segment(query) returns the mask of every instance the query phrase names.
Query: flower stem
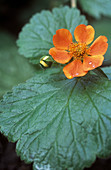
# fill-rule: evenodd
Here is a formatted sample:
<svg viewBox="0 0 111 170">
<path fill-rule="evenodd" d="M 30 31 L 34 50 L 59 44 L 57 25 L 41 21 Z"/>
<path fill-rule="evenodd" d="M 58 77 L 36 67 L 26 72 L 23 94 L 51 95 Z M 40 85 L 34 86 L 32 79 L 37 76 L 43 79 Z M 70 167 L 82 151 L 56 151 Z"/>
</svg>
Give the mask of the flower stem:
<svg viewBox="0 0 111 170">
<path fill-rule="evenodd" d="M 76 0 L 71 0 L 71 7 L 74 7 L 72 8 L 76 7 Z"/>
</svg>

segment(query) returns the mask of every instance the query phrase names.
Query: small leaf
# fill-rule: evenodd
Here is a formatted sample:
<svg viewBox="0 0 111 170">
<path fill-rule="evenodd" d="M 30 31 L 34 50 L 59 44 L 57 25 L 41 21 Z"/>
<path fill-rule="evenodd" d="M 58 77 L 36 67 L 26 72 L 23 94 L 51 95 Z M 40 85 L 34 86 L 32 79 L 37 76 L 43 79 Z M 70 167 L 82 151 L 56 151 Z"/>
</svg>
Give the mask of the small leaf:
<svg viewBox="0 0 111 170">
<path fill-rule="evenodd" d="M 44 72 L 39 71 L 37 75 L 25 83 L 13 88 L 13 92 L 6 94 L 1 102 L 0 107 L 0 129 L 3 134 L 8 137 L 8 139 L 14 142 L 18 141 L 17 142 L 17 152 L 19 156 L 20 154 L 22 160 L 29 162 L 34 162 L 34 168 L 39 167 L 43 167 L 48 166 L 52 169 L 72 169 L 81 170 L 85 167 L 89 167 L 93 163 L 97 156 L 102 157 L 108 156 L 111 152 L 111 81 L 104 79 L 99 78 L 99 76 L 92 75 L 88 75 L 82 78 L 66 79 L 63 73 L 60 73 L 59 69 L 50 69 L 50 68 Z"/>
<path fill-rule="evenodd" d="M 0 35 L 0 40 L 1 38 L 0 45 L 0 97 L 6 92 L 10 90 L 15 85 L 24 81 L 32 76 L 35 70 L 28 62 L 24 57 L 19 55 L 17 51 L 17 48 L 15 42 L 15 38 L 9 34 L 7 33 L 1 32 Z"/>
<path fill-rule="evenodd" d="M 111 18 L 111 1 L 109 0 L 78 0 L 78 1 L 82 7 L 84 11 L 88 13 L 90 15 L 94 17 L 99 19 L 101 16 L 102 15 L 106 16 L 110 16 Z"/>
<path fill-rule="evenodd" d="M 31 59 L 32 63 L 35 64 L 39 63 L 41 56 L 47 55 L 49 54 L 49 50 L 52 46 L 53 48 L 53 41 L 52 43 L 53 35 L 57 32 L 55 31 L 61 28 L 65 28 L 71 31 L 72 35 L 73 35 L 75 27 L 80 24 L 87 24 L 87 22 L 84 16 L 81 16 L 79 10 L 75 9 L 72 9 L 66 6 L 67 7 L 58 8 L 54 8 L 52 12 L 52 13 L 49 11 L 43 11 L 40 13 L 38 13 L 32 17 L 29 24 L 26 24 L 19 36 L 19 40 L 17 42 L 19 49 L 20 54 L 22 54 L 26 57 L 30 59 Z"/>
</svg>

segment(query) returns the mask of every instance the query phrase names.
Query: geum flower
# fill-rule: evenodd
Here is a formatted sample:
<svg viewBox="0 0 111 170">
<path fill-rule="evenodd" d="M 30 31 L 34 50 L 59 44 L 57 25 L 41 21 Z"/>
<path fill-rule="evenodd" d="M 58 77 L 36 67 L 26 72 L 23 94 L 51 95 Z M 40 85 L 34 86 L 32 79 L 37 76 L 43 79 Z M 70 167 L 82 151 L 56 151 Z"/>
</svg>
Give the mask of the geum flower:
<svg viewBox="0 0 111 170">
<path fill-rule="evenodd" d="M 55 35 L 53 37 L 53 43 L 55 47 L 51 48 L 49 51 L 49 53 L 53 58 L 56 62 L 63 64 L 68 63 L 63 69 L 63 71 L 65 75 L 68 79 L 71 79 L 75 77 L 78 77 L 86 75 L 89 70 L 92 70 L 102 65 L 104 58 L 103 56 L 106 52 L 108 47 L 107 38 L 104 36 L 99 36 L 93 43 L 90 47 L 88 45 L 93 41 L 95 32 L 93 27 L 90 25 L 87 26 L 83 24 L 81 24 L 75 28 L 74 34 L 75 40 L 78 42 L 73 42 L 73 39 L 71 34 L 69 30 L 65 29 L 61 29 L 57 30 Z M 69 64 L 68 62 L 71 60 L 71 61 Z"/>
</svg>

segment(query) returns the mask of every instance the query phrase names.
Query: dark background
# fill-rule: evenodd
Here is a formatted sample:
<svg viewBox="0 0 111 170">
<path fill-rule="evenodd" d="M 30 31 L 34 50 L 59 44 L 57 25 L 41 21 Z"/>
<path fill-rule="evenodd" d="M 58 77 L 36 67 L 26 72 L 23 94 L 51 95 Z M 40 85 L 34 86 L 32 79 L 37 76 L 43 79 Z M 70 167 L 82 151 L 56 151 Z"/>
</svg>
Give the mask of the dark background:
<svg viewBox="0 0 111 170">
<path fill-rule="evenodd" d="M 67 0 L 17 0 L 0 0 L 0 32 L 5 31 L 12 35 L 17 39 L 18 37 L 18 35 L 22 28 L 36 12 L 40 12 L 42 9 L 46 9 L 50 10 L 54 7 L 65 5 L 70 5 L 70 2 Z M 28 165 L 23 162 L 25 161 L 21 161 L 19 157 L 16 154 L 15 150 L 16 144 L 14 144 L 10 142 L 1 134 L 0 135 L 0 170 L 32 170 L 32 164 Z M 95 163 L 89 168 L 85 168 L 85 170 L 111 170 L 111 158 L 106 158 L 108 159 L 96 159 Z M 90 23 L 92 18 L 92 20 L 94 19 L 85 14 Z M 85 13 L 81 10 L 82 13 L 84 14 Z M 79 5 L 78 8 L 80 8 Z"/>
</svg>

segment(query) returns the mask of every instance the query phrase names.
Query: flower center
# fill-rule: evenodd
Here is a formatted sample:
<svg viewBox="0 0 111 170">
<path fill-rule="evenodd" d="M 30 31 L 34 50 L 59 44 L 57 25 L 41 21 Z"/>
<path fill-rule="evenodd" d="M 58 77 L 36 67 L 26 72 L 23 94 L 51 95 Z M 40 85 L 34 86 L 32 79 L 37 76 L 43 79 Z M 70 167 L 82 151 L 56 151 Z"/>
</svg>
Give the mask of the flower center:
<svg viewBox="0 0 111 170">
<path fill-rule="evenodd" d="M 83 60 L 84 56 L 86 56 L 88 51 L 88 46 L 86 44 L 80 43 L 71 43 L 69 46 L 68 50 L 72 57 L 74 57 L 74 59 L 78 59 Z"/>
</svg>

